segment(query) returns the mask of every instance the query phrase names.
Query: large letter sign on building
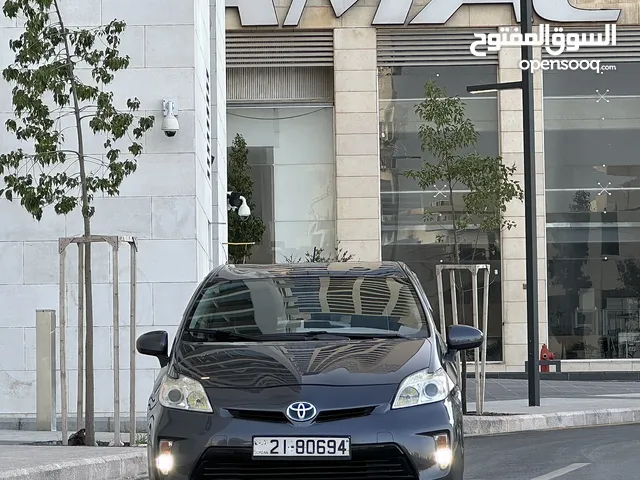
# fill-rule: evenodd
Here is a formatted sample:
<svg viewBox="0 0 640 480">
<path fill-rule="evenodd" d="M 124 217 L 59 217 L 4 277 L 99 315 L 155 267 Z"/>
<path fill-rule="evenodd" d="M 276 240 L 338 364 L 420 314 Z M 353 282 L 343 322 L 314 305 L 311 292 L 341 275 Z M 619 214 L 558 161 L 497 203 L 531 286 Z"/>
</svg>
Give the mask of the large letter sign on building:
<svg viewBox="0 0 640 480">
<path fill-rule="evenodd" d="M 618 9 L 581 9 L 570 4 L 568 0 L 533 0 L 533 8 L 540 17 L 548 21 L 569 23 L 576 22 L 616 22 L 622 12 Z M 432 0 L 408 23 L 412 25 L 429 24 L 444 24 L 451 18 L 460 7 L 466 4 L 482 5 L 493 4 L 512 4 L 518 23 L 520 19 L 520 0 Z M 273 0 L 226 0 L 226 6 L 238 8 L 242 26 L 278 26 L 278 21 L 275 6 Z M 380 0 L 372 25 L 405 25 L 412 5 L 412 0 Z M 284 26 L 293 27 L 298 25 L 308 0 L 292 0 L 284 22 Z M 358 0 L 329 0 L 338 19 L 359 1 Z"/>
<path fill-rule="evenodd" d="M 533 0 L 533 7 L 538 16 L 548 21 L 555 22 L 617 22 L 621 11 L 617 9 L 600 9 L 590 10 L 577 8 L 570 4 L 568 0 Z M 520 22 L 520 0 L 433 0 L 409 23 L 414 24 L 445 24 L 463 4 L 487 4 L 512 3 L 517 21 Z"/>
</svg>

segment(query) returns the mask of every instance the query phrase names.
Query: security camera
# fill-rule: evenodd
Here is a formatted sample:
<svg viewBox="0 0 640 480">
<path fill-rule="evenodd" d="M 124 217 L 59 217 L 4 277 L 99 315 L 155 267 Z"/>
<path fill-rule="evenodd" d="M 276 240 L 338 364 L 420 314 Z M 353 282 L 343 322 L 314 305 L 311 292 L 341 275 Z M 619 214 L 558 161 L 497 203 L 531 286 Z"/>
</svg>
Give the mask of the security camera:
<svg viewBox="0 0 640 480">
<path fill-rule="evenodd" d="M 164 117 L 161 128 L 164 133 L 167 137 L 173 137 L 176 135 L 180 128 L 178 120 L 176 117 L 175 112 L 177 109 L 175 101 L 163 99 L 163 113 Z"/>
<path fill-rule="evenodd" d="M 251 216 L 251 211 L 248 205 L 245 197 L 238 192 L 233 191 L 227 192 L 228 211 L 236 210 L 239 218 L 243 221 L 245 221 Z"/>
<path fill-rule="evenodd" d="M 241 205 L 238 209 L 238 216 L 239 216 L 241 220 L 246 221 L 249 217 L 251 215 L 251 211 L 248 205 L 247 204 L 245 197 L 241 196 L 240 199 L 242 203 Z"/>
</svg>

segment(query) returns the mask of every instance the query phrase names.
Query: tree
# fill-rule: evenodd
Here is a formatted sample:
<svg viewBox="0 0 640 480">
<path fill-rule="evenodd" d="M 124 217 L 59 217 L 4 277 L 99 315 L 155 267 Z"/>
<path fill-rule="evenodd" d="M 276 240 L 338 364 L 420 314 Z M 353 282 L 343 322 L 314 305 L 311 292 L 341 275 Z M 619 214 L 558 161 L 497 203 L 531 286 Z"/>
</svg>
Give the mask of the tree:
<svg viewBox="0 0 640 480">
<path fill-rule="evenodd" d="M 446 91 L 431 80 L 425 84 L 425 100 L 416 106 L 415 112 L 423 122 L 418 129 L 422 150 L 435 157 L 435 162 L 423 161 L 420 169 L 404 172 L 407 177 L 416 180 L 422 190 L 427 190 L 442 182 L 448 190 L 450 202 L 451 228 L 449 232 L 453 245 L 453 262 L 461 264 L 460 235 L 471 228 L 475 229 L 477 239 L 480 232 L 493 233 L 515 226 L 515 222 L 504 218 L 507 204 L 515 199 L 522 200 L 523 192 L 518 182 L 512 178 L 517 167 L 504 165 L 501 157 L 482 156 L 474 150 L 479 136 L 473 123 L 465 114 L 465 105 L 459 97 L 447 97 Z M 466 413 L 466 356 L 462 354 L 462 382 L 463 408 Z M 461 198 L 461 211 L 457 210 L 454 200 L 454 191 L 456 187 L 468 190 Z M 462 279 L 459 272 L 455 272 L 456 286 L 450 286 L 462 291 Z M 457 295 L 461 305 L 459 310 L 463 312 L 462 305 L 463 295 Z M 430 217 L 431 213 L 427 211 L 425 219 Z"/>
<path fill-rule="evenodd" d="M 20 140 L 32 144 L 28 151 L 22 148 L 0 155 L 0 173 L 5 183 L 0 192 L 10 201 L 18 197 L 23 208 L 37 220 L 41 220 L 45 207 L 52 205 L 56 214 L 69 214 L 80 204 L 83 220 L 83 236 L 91 236 L 91 219 L 96 210 L 91 204 L 96 191 L 117 196 L 122 181 L 136 170 L 136 160 L 143 150 L 139 141 L 154 124 L 154 116 L 135 117 L 141 102 L 136 98 L 127 100 L 125 112 L 114 106 L 114 95 L 106 89 L 118 71 L 128 68 L 130 58 L 119 54 L 120 37 L 127 24 L 117 20 L 95 28 L 71 28 L 65 24 L 58 0 L 5 0 L 3 10 L 5 16 L 12 19 L 23 18 L 25 31 L 9 45 L 15 56 L 13 64 L 2 71 L 3 78 L 13 86 L 12 92 L 15 117 L 6 121 L 6 130 Z M 91 243 L 85 245 L 85 268 L 84 285 L 86 305 L 86 412 L 85 423 L 87 444 L 95 445 L 93 354 L 93 304 L 91 258 Z M 104 160 L 89 155 L 84 148 L 88 131 L 104 139 Z M 71 118 L 77 149 L 67 143 L 61 121 Z M 128 156 L 121 156 L 121 141 L 132 140 L 127 147 Z M 90 74 L 91 80 L 85 81 L 78 76 L 81 69 Z M 91 164 L 99 163 L 102 170 L 91 171 Z M 77 162 L 77 174 L 68 169 Z"/>
<path fill-rule="evenodd" d="M 228 221 L 228 227 L 230 243 L 258 243 L 262 240 L 266 227 L 261 217 L 255 213 L 255 205 L 252 199 L 254 183 L 250 173 L 251 168 L 248 162 L 249 151 L 245 140 L 242 135 L 236 133 L 228 158 L 228 169 L 227 178 L 229 190 L 238 192 L 244 196 L 252 213 L 247 219 L 243 219 L 236 215 L 230 215 Z M 252 245 L 229 245 L 229 261 L 234 264 L 245 263 L 251 256 Z"/>
</svg>

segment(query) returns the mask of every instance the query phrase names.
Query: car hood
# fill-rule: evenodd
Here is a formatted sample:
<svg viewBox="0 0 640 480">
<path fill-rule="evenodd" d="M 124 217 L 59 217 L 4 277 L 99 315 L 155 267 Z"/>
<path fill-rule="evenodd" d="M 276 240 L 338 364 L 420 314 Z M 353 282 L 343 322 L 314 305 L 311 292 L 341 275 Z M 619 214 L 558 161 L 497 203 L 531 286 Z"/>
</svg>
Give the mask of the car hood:
<svg viewBox="0 0 640 480">
<path fill-rule="evenodd" d="M 343 341 L 302 341 L 257 343 L 194 343 L 178 342 L 177 348 L 172 356 L 172 366 L 177 372 L 198 380 L 207 388 L 259 388 L 307 385 L 340 386 L 398 384 L 408 375 L 419 370 L 430 367 L 433 344 L 427 339 L 367 339 Z"/>
</svg>

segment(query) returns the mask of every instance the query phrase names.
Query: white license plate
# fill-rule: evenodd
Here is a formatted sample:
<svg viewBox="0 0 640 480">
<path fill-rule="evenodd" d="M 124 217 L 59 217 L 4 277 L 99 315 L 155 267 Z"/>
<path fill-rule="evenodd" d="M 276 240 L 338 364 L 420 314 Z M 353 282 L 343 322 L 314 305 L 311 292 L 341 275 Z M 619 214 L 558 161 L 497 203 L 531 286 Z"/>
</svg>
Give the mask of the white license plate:
<svg viewBox="0 0 640 480">
<path fill-rule="evenodd" d="M 350 457 L 350 437 L 253 437 L 253 457 Z"/>
</svg>

